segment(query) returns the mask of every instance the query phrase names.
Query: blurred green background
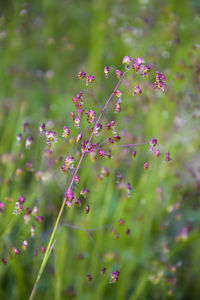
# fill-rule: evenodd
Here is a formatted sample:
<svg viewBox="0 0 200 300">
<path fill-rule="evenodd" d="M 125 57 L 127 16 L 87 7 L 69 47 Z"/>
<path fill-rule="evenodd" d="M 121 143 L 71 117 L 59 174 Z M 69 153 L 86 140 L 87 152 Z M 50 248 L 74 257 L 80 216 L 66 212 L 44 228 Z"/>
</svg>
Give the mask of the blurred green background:
<svg viewBox="0 0 200 300">
<path fill-rule="evenodd" d="M 135 160 L 131 160 L 131 152 L 127 155 L 116 151 L 116 158 L 106 162 L 98 161 L 110 170 L 110 176 L 101 182 L 97 182 L 98 167 L 93 168 L 87 158 L 80 173 L 80 188 L 90 188 L 91 213 L 85 215 L 84 210 L 76 208 L 65 210 L 62 223 L 72 224 L 83 229 L 98 229 L 90 232 L 93 240 L 82 230 L 59 226 L 54 252 L 50 257 L 38 287 L 36 299 L 199 299 L 200 248 L 200 192 L 199 120 L 200 114 L 199 94 L 200 88 L 200 2 L 196 0 L 163 0 L 109 1 L 63 0 L 7 1 L 0 1 L 0 202 L 5 203 L 5 209 L 0 216 L 1 221 L 0 230 L 1 238 L 0 249 L 1 257 L 6 257 L 8 265 L 0 264 L 0 299 L 28 299 L 43 257 L 39 249 L 41 245 L 46 246 L 63 198 L 62 194 L 66 182 L 64 174 L 54 166 L 54 171 L 50 172 L 43 156 L 45 141 L 38 136 L 38 128 L 43 121 L 61 133 L 64 125 L 72 127 L 70 112 L 73 108 L 71 99 L 85 86 L 77 79 L 77 73 L 82 70 L 95 75 L 96 80 L 93 87 L 101 104 L 105 103 L 116 82 L 113 69 L 122 67 L 121 62 L 124 55 L 130 55 L 133 59 L 139 56 L 152 63 L 167 76 L 167 85 L 164 94 L 148 89 L 147 79 L 143 95 L 137 98 L 133 97 L 124 89 L 122 112 L 118 117 L 120 130 L 129 140 L 148 141 L 154 136 L 158 139 L 162 156 L 158 160 L 152 158 L 146 146 L 136 148 L 138 154 Z M 23 216 L 15 216 L 13 212 L 17 197 L 22 194 L 27 198 L 25 207 L 39 206 L 39 214 L 44 217 L 42 224 L 35 224 L 35 236 L 30 239 L 30 228 L 34 220 L 24 225 Z M 23 133 L 24 138 L 30 135 L 36 136 L 30 151 L 16 145 L 16 135 L 21 132 L 24 121 L 29 123 L 29 133 Z M 126 182 L 130 182 L 134 189 L 129 199 L 116 189 L 114 169 L 119 169 Z M 9 257 L 13 247 L 21 248 L 22 241 L 27 239 L 29 247 L 18 256 Z M 55 156 L 66 156 L 69 150 L 59 141 L 55 147 Z M 115 284 L 109 284 L 110 273 L 116 269 L 120 271 L 119 281 Z M 41 169 L 46 175 L 45 183 L 36 181 L 34 173 Z M 103 70 L 105 65 L 111 66 L 110 78 L 105 82 Z M 90 96 L 85 96 L 88 107 L 97 105 Z M 172 158 L 171 163 L 164 162 L 165 153 L 169 150 Z M 30 159 L 33 163 L 33 170 L 28 171 L 25 166 Z M 144 172 L 143 165 L 145 160 L 150 161 L 150 168 Z M 111 234 L 112 227 L 120 234 L 118 240 Z M 90 272 L 94 280 L 88 282 L 85 275 Z M 120 217 L 126 222 L 123 226 L 117 225 Z M 108 268 L 105 275 L 99 274 L 102 267 Z M 16 175 L 17 168 L 22 168 L 22 175 Z M 124 233 L 128 227 L 131 231 L 129 236 Z M 99 259 L 95 249 L 104 258 Z M 38 256 L 33 254 L 37 248 Z"/>
</svg>

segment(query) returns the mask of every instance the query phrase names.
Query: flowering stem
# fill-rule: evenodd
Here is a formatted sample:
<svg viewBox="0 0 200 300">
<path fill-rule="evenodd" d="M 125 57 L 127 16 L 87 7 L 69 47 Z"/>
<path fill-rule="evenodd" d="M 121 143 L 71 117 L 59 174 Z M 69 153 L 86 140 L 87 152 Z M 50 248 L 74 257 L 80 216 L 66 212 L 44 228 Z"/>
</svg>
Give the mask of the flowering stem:
<svg viewBox="0 0 200 300">
<path fill-rule="evenodd" d="M 63 201 L 58 215 L 52 232 L 49 241 L 48 245 L 46 249 L 44 257 L 41 265 L 35 282 L 30 296 L 29 300 L 33 300 L 34 297 L 37 289 L 38 284 L 46 264 L 50 253 L 54 238 L 58 225 L 64 209 L 66 200 L 64 199 Z M 102 109 L 94 127 L 86 147 L 83 151 L 74 173 L 69 186 L 68 189 L 69 191 L 72 187 L 74 182 L 75 175 L 76 176 L 80 166 L 82 162 L 85 155 L 86 154 L 95 131 L 98 123 L 99 123 L 104 111 L 107 107 L 112 98 L 115 94 L 114 92 L 116 91 L 119 85 L 123 80 L 123 78 L 126 72 L 124 72 L 122 76 L 118 81 L 113 91 Z"/>
</svg>

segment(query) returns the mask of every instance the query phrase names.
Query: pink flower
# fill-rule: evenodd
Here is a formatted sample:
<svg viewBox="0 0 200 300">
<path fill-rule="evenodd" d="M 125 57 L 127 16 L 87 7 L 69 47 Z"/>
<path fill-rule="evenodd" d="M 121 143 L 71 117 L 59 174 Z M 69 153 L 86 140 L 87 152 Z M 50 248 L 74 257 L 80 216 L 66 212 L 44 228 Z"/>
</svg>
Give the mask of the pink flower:
<svg viewBox="0 0 200 300">
<path fill-rule="evenodd" d="M 142 91 L 140 87 L 138 86 L 140 85 L 136 85 L 134 88 L 134 90 L 133 95 L 136 96 L 134 95 L 139 96 L 142 92 Z"/>
<path fill-rule="evenodd" d="M 123 64 L 130 64 L 131 62 L 131 58 L 128 56 L 124 56 L 123 60 L 122 61 Z"/>
</svg>

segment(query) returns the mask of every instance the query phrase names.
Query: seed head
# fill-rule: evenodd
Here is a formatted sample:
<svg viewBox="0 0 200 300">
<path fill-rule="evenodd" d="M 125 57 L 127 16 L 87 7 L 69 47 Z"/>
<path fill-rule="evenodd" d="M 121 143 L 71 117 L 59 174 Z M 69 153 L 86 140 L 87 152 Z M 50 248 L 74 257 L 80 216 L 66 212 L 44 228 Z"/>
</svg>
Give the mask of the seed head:
<svg viewBox="0 0 200 300">
<path fill-rule="evenodd" d="M 16 137 L 17 143 L 19 146 L 21 144 L 22 138 L 22 134 L 18 134 Z"/>
<path fill-rule="evenodd" d="M 86 77 L 86 85 L 87 87 L 89 83 L 93 83 L 95 81 L 95 77 L 92 75 L 90 75 Z"/>
<path fill-rule="evenodd" d="M 28 243 L 25 239 L 22 243 L 22 249 L 25 250 L 27 249 Z"/>
<path fill-rule="evenodd" d="M 120 113 L 121 111 L 121 107 L 120 102 L 117 102 L 115 105 L 115 113 Z"/>
<path fill-rule="evenodd" d="M 105 157 L 106 153 L 105 150 L 101 149 L 99 152 L 99 154 L 102 158 Z"/>
<path fill-rule="evenodd" d="M 65 165 L 68 169 L 73 170 L 74 168 L 74 157 L 72 156 L 67 156 L 65 159 Z"/>
<path fill-rule="evenodd" d="M 21 205 L 22 204 L 25 202 L 25 197 L 21 195 L 18 197 L 18 201 Z"/>
<path fill-rule="evenodd" d="M 128 56 L 124 56 L 123 61 L 122 59 L 122 64 L 130 64 L 131 62 L 131 58 Z"/>
<path fill-rule="evenodd" d="M 20 250 L 18 248 L 14 247 L 12 249 L 13 253 L 17 256 L 20 255 Z"/>
<path fill-rule="evenodd" d="M 36 222 L 41 223 L 42 223 L 43 217 L 44 216 L 36 216 L 35 218 Z"/>
<path fill-rule="evenodd" d="M 90 206 L 88 204 L 85 209 L 85 213 L 88 214 L 90 210 Z"/>
<path fill-rule="evenodd" d="M 149 65 L 142 65 L 140 70 L 142 78 L 143 77 L 144 77 L 149 73 L 151 69 Z"/>
<path fill-rule="evenodd" d="M 169 162 L 171 160 L 170 153 L 171 152 L 166 152 L 165 161 Z"/>
<path fill-rule="evenodd" d="M 41 252 L 44 253 L 45 251 L 45 247 L 42 245 L 40 248 Z"/>
<path fill-rule="evenodd" d="M 33 143 L 33 139 L 34 141 L 33 137 L 30 136 L 29 138 L 28 136 L 25 142 L 25 146 L 27 150 L 28 148 L 28 151 L 31 147 Z"/>
<path fill-rule="evenodd" d="M 125 223 L 123 219 L 119 219 L 118 224 L 120 225 L 124 225 L 124 223 Z"/>
<path fill-rule="evenodd" d="M 78 128 L 80 128 L 80 122 L 81 124 L 80 116 L 76 116 L 75 118 L 74 116 L 74 125 Z"/>
<path fill-rule="evenodd" d="M 121 71 L 117 69 L 115 72 L 117 78 L 120 79 L 122 76 L 122 72 Z"/>
<path fill-rule="evenodd" d="M 75 200 L 75 204 L 77 207 L 81 207 L 81 198 L 79 198 L 81 197 L 77 198 L 76 202 Z"/>
<path fill-rule="evenodd" d="M 160 156 L 160 152 L 159 149 L 156 149 L 155 153 L 155 157 L 159 157 Z"/>
<path fill-rule="evenodd" d="M 82 71 L 78 73 L 78 77 L 80 80 L 86 77 L 86 73 Z"/>
<path fill-rule="evenodd" d="M 118 280 L 120 273 L 117 269 L 116 271 L 112 272 L 110 276 L 110 283 L 116 283 Z"/>
<path fill-rule="evenodd" d="M 154 138 L 150 140 L 149 144 L 154 147 L 157 145 L 157 139 Z"/>
<path fill-rule="evenodd" d="M 72 190 L 70 189 L 68 189 L 65 193 L 65 198 L 66 202 L 67 200 L 71 202 L 71 200 L 72 202 L 74 198 L 74 194 Z"/>
<path fill-rule="evenodd" d="M 6 265 L 7 263 L 7 261 L 4 257 L 1 259 L 3 264 Z"/>
<path fill-rule="evenodd" d="M 69 127 L 64 126 L 63 129 L 62 137 L 67 138 L 69 136 L 70 132 L 71 131 L 67 128 Z"/>
<path fill-rule="evenodd" d="M 104 71 L 105 77 L 107 80 L 109 72 L 109 67 L 107 66 L 105 66 Z"/>
<path fill-rule="evenodd" d="M 101 270 L 101 274 L 104 275 L 106 272 L 106 268 L 104 266 Z"/>
<path fill-rule="evenodd" d="M 87 120 L 89 124 L 93 124 L 95 120 L 95 115 L 96 115 L 94 110 L 90 110 L 86 112 Z"/>
<path fill-rule="evenodd" d="M 118 142 L 120 139 L 121 139 L 119 135 L 114 135 L 113 137 L 114 141 Z"/>
<path fill-rule="evenodd" d="M 79 178 L 77 174 L 74 176 L 74 180 L 77 185 L 79 182 Z"/>
<path fill-rule="evenodd" d="M 136 85 L 134 88 L 134 89 L 133 95 L 136 96 L 134 95 L 138 96 L 141 95 L 142 91 L 140 87 L 138 86 L 140 85 Z"/>
<path fill-rule="evenodd" d="M 89 190 L 85 188 L 84 188 L 82 189 L 81 189 L 80 193 L 83 197 L 87 197 L 87 196 L 89 192 Z"/>
<path fill-rule="evenodd" d="M 123 93 L 119 90 L 115 90 L 114 93 L 117 98 L 121 98 L 122 94 Z"/>
<path fill-rule="evenodd" d="M 89 272 L 88 274 L 87 272 L 86 277 L 88 281 L 91 281 L 92 279 L 92 277 Z"/>
<path fill-rule="evenodd" d="M 40 134 L 40 135 L 44 135 L 43 134 L 45 131 L 45 123 L 42 123 L 39 128 Z"/>
<path fill-rule="evenodd" d="M 5 207 L 5 203 L 4 202 L 0 202 L 0 215 L 4 213 Z"/>
<path fill-rule="evenodd" d="M 135 158 L 136 156 L 136 150 L 133 150 L 132 154 L 132 158 Z"/>
<path fill-rule="evenodd" d="M 77 144 L 80 140 L 81 141 L 82 138 L 82 134 L 80 132 L 77 136 L 76 140 Z"/>
</svg>

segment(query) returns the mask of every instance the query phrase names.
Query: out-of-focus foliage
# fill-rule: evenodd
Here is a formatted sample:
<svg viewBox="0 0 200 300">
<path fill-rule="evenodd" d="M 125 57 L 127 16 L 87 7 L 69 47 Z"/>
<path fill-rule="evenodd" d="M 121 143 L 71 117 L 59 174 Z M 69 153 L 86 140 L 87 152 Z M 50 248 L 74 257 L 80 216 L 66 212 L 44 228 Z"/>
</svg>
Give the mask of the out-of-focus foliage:
<svg viewBox="0 0 200 300">
<path fill-rule="evenodd" d="M 200 79 L 200 43 L 199 39 L 200 17 L 200 1 L 147 0 L 127 1 L 46 0 L 25 1 L 0 1 L 0 4 L 0 198 L 0 202 L 5 202 L 5 211 L 0 216 L 1 221 L 0 230 L 1 237 L 0 254 L 7 259 L 7 265 L 0 264 L 0 299 L 28 299 L 43 257 L 40 246 L 46 246 L 61 204 L 66 183 L 64 174 L 57 168 L 53 178 L 48 179 L 49 169 L 43 157 L 44 143 L 38 133 L 39 125 L 43 122 L 53 124 L 53 128 L 61 132 L 64 125 L 72 126 L 70 115 L 73 106 L 71 100 L 83 87 L 77 78 L 77 73 L 82 70 L 95 75 L 94 89 L 99 102 L 103 105 L 115 85 L 114 72 L 106 82 L 103 71 L 106 64 L 112 70 L 121 67 L 122 56 L 129 55 L 134 59 L 139 56 L 150 62 L 167 76 L 167 84 L 165 93 L 156 93 L 147 83 L 143 85 L 143 94 L 136 98 L 131 95 L 136 79 L 123 90 L 122 112 L 119 116 L 119 127 L 123 136 L 140 141 L 149 141 L 154 135 L 158 140 L 162 157 L 153 160 L 146 146 L 137 147 L 137 157 L 131 161 L 131 153 L 121 153 L 111 161 L 111 169 L 118 168 L 126 180 L 132 184 L 134 189 L 130 198 L 126 199 L 116 191 L 114 172 L 103 182 L 96 181 L 97 172 L 91 171 L 89 162 L 85 163 L 80 175 L 80 186 L 90 188 L 91 212 L 87 215 L 75 208 L 66 210 L 56 236 L 56 243 L 38 287 L 36 299 L 146 299 L 199 299 L 200 221 L 200 162 L 199 153 L 200 107 L 199 103 Z M 16 200 L 22 193 L 26 198 L 26 207 L 39 206 L 39 214 L 44 217 L 42 224 L 36 224 L 34 239 L 29 237 L 27 250 L 16 257 L 7 258 L 13 247 L 21 248 L 21 244 L 30 234 L 31 223 L 25 225 L 21 216 L 15 216 L 13 212 Z M 16 143 L 16 135 L 21 132 L 23 122 L 29 122 L 29 132 L 25 136 L 34 135 L 35 139 L 31 151 L 23 149 L 21 154 Z M 121 270 L 117 284 L 109 284 L 109 274 L 115 269 Z M 36 181 L 34 173 L 41 169 L 46 175 L 44 183 Z M 56 155 L 65 154 L 65 145 L 58 142 Z M 170 150 L 172 161 L 168 163 L 164 162 L 165 153 Z M 33 171 L 27 171 L 25 165 L 30 159 L 33 163 Z M 143 171 L 144 160 L 150 160 L 149 170 Z M 110 227 L 114 227 L 119 234 L 118 240 L 113 236 Z M 98 229 L 90 232 L 93 240 L 82 229 Z M 94 280 L 87 282 L 86 273 L 91 273 Z M 102 276 L 99 271 L 105 266 L 109 270 Z M 117 223 L 121 217 L 126 222 L 122 227 Z M 17 168 L 22 168 L 22 175 L 16 176 Z M 126 227 L 131 229 L 130 236 L 125 234 Z M 65 223 L 82 228 L 68 228 Z M 104 259 L 99 259 L 95 248 Z M 37 248 L 38 256 L 33 255 Z M 87 100 L 94 104 L 89 96 Z"/>
</svg>

